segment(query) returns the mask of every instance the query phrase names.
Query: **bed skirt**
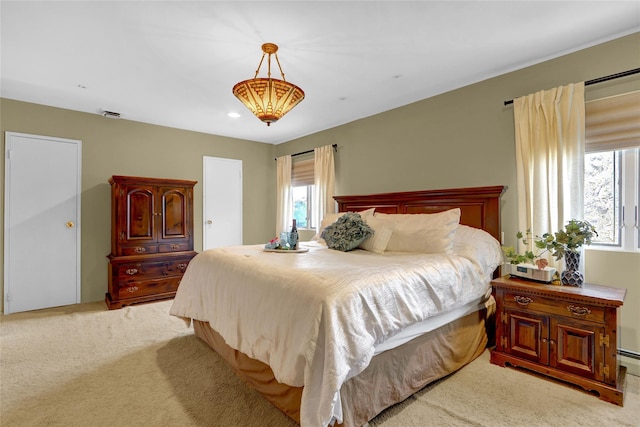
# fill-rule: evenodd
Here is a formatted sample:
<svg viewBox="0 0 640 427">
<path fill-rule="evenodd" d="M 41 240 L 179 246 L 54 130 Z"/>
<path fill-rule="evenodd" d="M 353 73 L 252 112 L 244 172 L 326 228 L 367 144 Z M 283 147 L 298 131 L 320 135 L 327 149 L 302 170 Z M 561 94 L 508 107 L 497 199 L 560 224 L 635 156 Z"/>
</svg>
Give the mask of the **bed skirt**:
<svg viewBox="0 0 640 427">
<path fill-rule="evenodd" d="M 397 347 L 374 356 L 369 365 L 363 372 L 345 382 L 340 391 L 344 419 L 341 427 L 360 427 L 387 408 L 404 400 L 430 383 L 458 370 L 478 357 L 490 343 L 494 328 L 495 300 L 491 296 L 484 308 L 453 321 Z M 276 381 L 269 366 L 229 347 L 220 335 L 206 322 L 193 320 L 195 334 L 223 357 L 238 375 L 281 411 L 298 423 L 300 422 L 300 404 L 303 387 L 293 387 Z"/>
</svg>

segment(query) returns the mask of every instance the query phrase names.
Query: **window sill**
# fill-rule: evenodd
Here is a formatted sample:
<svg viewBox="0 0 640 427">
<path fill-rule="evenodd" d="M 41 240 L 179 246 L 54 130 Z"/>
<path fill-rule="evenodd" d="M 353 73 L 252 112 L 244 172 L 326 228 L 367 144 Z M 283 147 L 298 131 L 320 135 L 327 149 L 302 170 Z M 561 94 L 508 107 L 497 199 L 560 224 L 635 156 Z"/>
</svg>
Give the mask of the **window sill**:
<svg viewBox="0 0 640 427">
<path fill-rule="evenodd" d="M 632 254 L 636 254 L 640 256 L 640 251 L 636 250 L 628 250 L 618 247 L 610 247 L 598 246 L 596 247 L 593 246 L 584 248 L 585 252 L 592 252 L 596 253 L 598 252 L 609 253 Z"/>
</svg>

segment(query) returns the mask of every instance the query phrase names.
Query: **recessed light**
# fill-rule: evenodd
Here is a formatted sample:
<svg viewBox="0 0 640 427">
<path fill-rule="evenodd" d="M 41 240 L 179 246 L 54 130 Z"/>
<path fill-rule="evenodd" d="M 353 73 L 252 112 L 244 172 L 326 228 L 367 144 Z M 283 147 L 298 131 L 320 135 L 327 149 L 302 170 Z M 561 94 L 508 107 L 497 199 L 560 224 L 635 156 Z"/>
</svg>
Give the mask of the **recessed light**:
<svg viewBox="0 0 640 427">
<path fill-rule="evenodd" d="M 238 118 L 242 116 L 239 113 L 235 112 L 231 112 L 227 114 L 229 115 L 228 116 L 232 118 Z"/>
</svg>

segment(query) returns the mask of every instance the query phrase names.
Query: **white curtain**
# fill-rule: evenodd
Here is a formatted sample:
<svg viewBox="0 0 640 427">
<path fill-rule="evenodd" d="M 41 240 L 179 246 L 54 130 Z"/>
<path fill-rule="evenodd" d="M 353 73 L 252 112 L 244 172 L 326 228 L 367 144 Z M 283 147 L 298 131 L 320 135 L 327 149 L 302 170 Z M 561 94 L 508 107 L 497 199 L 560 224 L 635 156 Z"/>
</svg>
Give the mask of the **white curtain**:
<svg viewBox="0 0 640 427">
<path fill-rule="evenodd" d="M 278 236 L 281 231 L 288 231 L 292 222 L 293 208 L 291 185 L 291 175 L 292 167 L 291 154 L 276 158 L 277 164 L 277 203 L 276 226 L 276 236 Z"/>
<path fill-rule="evenodd" d="M 582 82 L 531 94 L 514 100 L 517 173 L 518 217 L 518 229 L 523 232 L 529 229 L 536 235 L 558 231 L 571 219 L 583 219 L 583 188 L 585 119 L 584 83 Z M 549 257 L 550 265 L 560 269 L 561 265 Z"/>
<path fill-rule="evenodd" d="M 321 222 L 326 213 L 332 213 L 336 212 L 336 204 L 333 198 L 335 193 L 335 181 L 334 150 L 332 144 L 314 149 L 314 184 L 315 188 L 314 197 L 315 217 L 316 233 L 320 232 Z"/>
</svg>

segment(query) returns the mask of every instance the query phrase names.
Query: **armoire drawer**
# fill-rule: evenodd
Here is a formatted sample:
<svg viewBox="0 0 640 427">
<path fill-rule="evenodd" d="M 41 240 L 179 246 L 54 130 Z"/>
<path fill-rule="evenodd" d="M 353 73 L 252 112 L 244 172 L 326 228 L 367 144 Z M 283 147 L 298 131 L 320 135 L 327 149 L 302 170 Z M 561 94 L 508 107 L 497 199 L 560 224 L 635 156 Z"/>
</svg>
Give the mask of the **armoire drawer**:
<svg viewBox="0 0 640 427">
<path fill-rule="evenodd" d="M 170 276 L 181 276 L 185 271 L 189 263 L 190 259 L 178 259 L 174 260 L 157 262 L 141 262 L 122 264 L 116 267 L 118 270 L 117 275 L 120 279 L 128 281 L 137 281 Z"/>
<path fill-rule="evenodd" d="M 121 250 L 123 256 L 140 255 L 156 254 L 158 251 L 158 244 L 153 244 L 151 245 L 146 245 L 126 246 L 122 246 Z"/>
<path fill-rule="evenodd" d="M 149 295 L 161 294 L 170 292 L 174 292 L 178 289 L 182 276 L 172 277 L 142 281 L 137 281 L 124 283 L 120 283 L 118 287 L 118 298 L 123 299 L 134 298 Z"/>
<path fill-rule="evenodd" d="M 161 253 L 166 253 L 182 251 L 186 251 L 190 250 L 190 245 L 187 243 L 164 243 L 158 245 L 158 252 Z"/>
</svg>

